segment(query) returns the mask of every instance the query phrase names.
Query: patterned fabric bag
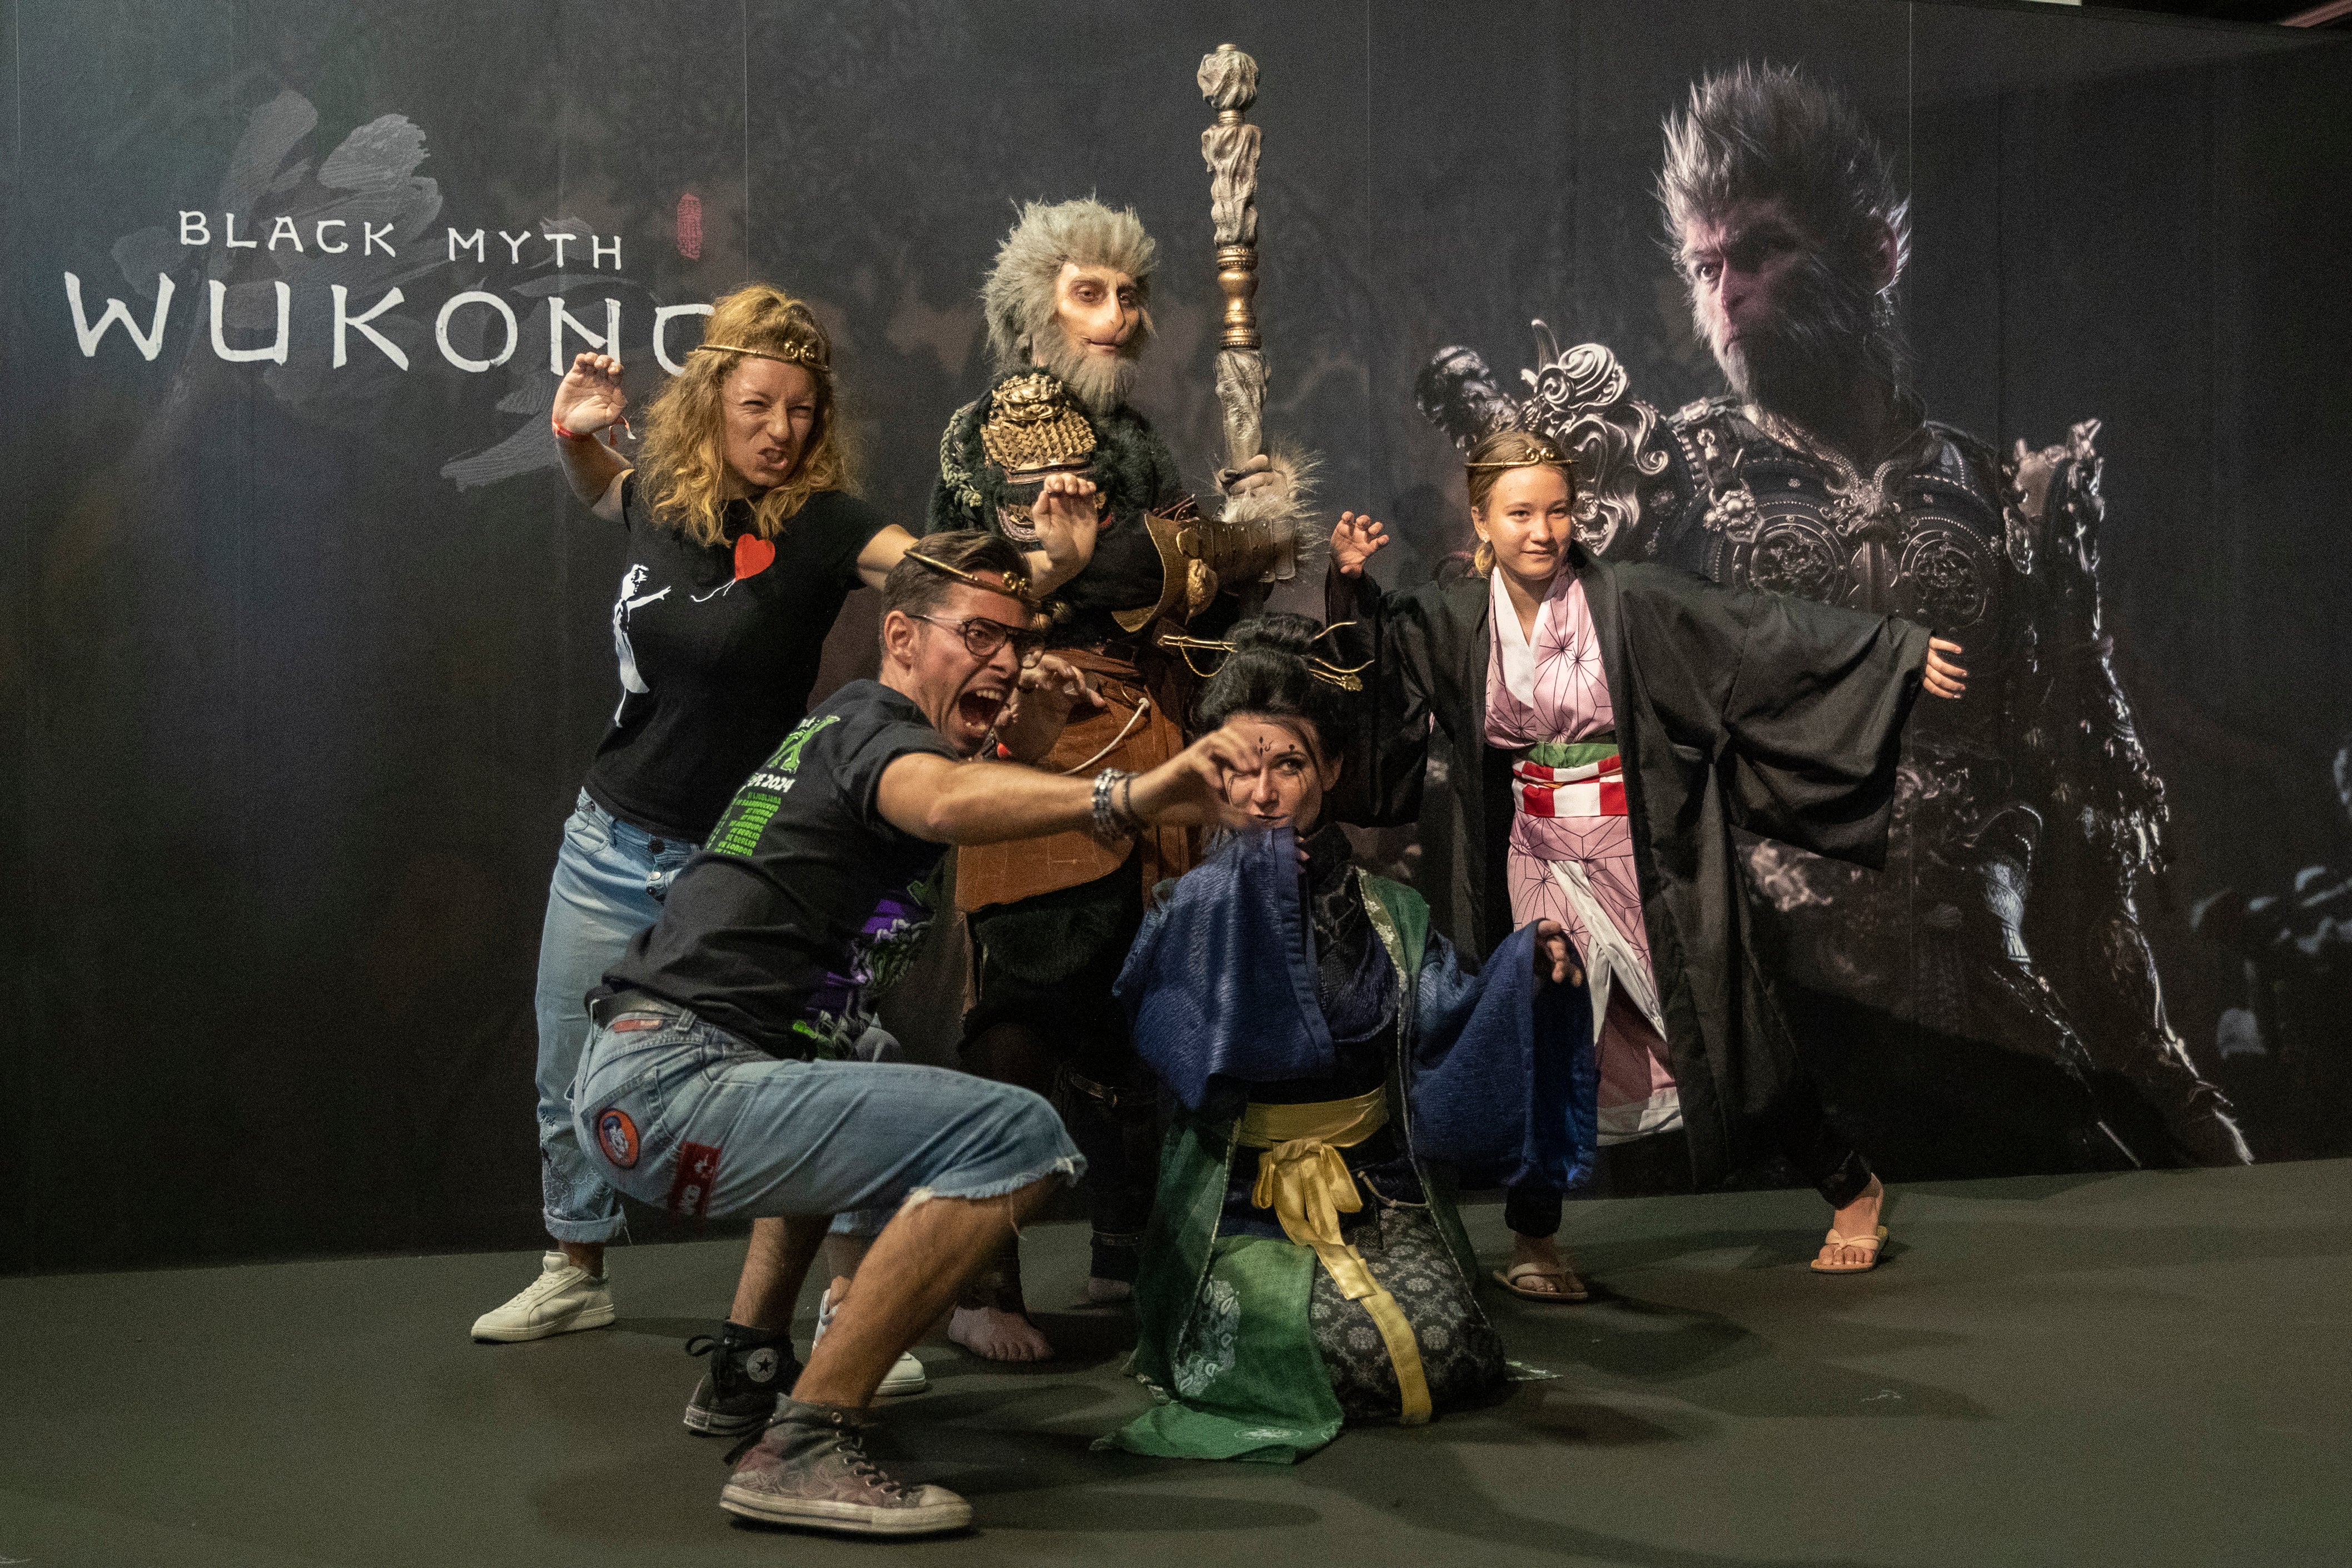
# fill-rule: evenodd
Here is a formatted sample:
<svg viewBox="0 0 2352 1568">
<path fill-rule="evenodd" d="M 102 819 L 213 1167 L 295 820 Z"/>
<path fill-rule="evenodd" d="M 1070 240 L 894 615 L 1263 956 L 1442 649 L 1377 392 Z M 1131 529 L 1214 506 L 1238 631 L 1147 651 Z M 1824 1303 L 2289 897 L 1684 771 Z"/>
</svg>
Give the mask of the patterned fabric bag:
<svg viewBox="0 0 2352 1568">
<path fill-rule="evenodd" d="M 1391 1204 L 1376 1198 L 1368 1205 L 1374 1212 L 1348 1234 L 1378 1283 L 1391 1291 L 1414 1331 L 1433 1408 L 1441 1413 L 1474 1402 L 1502 1385 L 1508 1374 L 1503 1343 L 1449 1252 L 1428 1207 Z M 1379 1330 L 1360 1302 L 1347 1301 L 1328 1270 L 1315 1270 L 1309 1310 L 1312 1329 L 1339 1404 L 1348 1420 L 1394 1419 L 1401 1412 L 1397 1375 Z"/>
</svg>

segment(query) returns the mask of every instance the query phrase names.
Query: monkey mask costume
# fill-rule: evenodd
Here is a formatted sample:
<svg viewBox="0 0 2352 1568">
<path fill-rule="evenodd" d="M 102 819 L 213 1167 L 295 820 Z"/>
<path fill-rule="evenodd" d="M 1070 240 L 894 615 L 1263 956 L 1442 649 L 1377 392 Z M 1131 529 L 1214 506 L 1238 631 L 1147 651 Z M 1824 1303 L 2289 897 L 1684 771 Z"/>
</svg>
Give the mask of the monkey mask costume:
<svg viewBox="0 0 2352 1568">
<path fill-rule="evenodd" d="M 1048 473 L 1077 472 L 1096 483 L 1101 518 L 1090 563 L 1047 597 L 1048 647 L 1084 671 L 1108 706 L 1076 716 L 1042 767 L 1063 773 L 1150 769 L 1182 749 L 1193 677 L 1156 639 L 1188 626 L 1213 633 L 1289 564 L 1302 486 L 1297 459 L 1276 457 L 1263 473 L 1222 475 L 1215 517 L 1203 517 L 1183 489 L 1176 459 L 1127 396 L 1151 331 L 1149 304 L 1156 246 L 1134 212 L 1079 200 L 1024 205 L 982 292 L 997 375 L 987 392 L 952 415 L 943 435 L 929 527 L 992 529 L 1029 549 L 1037 541 L 1030 510 Z M 976 1069 L 1031 1083 L 1046 1075 L 1089 1163 L 1096 1211 L 1095 1277 L 1129 1281 L 1157 1168 L 1150 1079 L 1136 1064 L 1125 1017 L 1110 992 L 1152 887 L 1191 867 L 1199 845 L 1192 830 L 1148 829 L 1106 840 L 1083 831 L 958 851 L 955 888 L 978 951 L 978 1005 L 966 1016 L 967 1058 Z M 1090 351 L 1062 315 L 1058 282 L 1071 263 L 1120 273 L 1131 283 L 1137 317 L 1115 357 Z"/>
</svg>

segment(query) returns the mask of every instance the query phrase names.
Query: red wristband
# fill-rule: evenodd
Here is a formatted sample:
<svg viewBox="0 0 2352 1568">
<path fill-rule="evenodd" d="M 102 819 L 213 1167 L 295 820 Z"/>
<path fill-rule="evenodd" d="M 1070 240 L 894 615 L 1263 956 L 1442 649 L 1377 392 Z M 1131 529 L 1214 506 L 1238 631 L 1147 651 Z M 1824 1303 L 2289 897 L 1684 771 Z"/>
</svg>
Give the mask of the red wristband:
<svg viewBox="0 0 2352 1568">
<path fill-rule="evenodd" d="M 597 438 L 592 434 L 583 434 L 572 432 L 551 418 L 551 423 L 554 434 L 561 440 L 574 442 L 593 442 Z"/>
</svg>

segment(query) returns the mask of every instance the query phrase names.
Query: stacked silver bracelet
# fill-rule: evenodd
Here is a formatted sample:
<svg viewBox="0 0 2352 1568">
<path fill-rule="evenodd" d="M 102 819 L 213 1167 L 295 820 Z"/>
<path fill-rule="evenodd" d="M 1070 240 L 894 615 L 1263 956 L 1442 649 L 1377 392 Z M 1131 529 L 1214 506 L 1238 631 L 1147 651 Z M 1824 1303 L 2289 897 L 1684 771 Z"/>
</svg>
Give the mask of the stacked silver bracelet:
<svg viewBox="0 0 2352 1568">
<path fill-rule="evenodd" d="M 1126 790 L 1121 788 L 1132 778 L 1132 773 L 1114 768 L 1105 768 L 1095 778 L 1091 795 L 1092 831 L 1097 838 L 1108 841 L 1125 835 L 1136 827 L 1137 821 L 1126 801 Z"/>
</svg>

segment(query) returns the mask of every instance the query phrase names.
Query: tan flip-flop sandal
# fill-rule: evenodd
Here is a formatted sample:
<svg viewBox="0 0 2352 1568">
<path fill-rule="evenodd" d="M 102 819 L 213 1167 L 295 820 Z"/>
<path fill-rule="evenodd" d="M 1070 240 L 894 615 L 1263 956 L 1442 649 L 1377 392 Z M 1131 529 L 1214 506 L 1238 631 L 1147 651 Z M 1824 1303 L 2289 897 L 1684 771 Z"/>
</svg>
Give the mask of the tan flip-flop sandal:
<svg viewBox="0 0 2352 1568">
<path fill-rule="evenodd" d="M 1529 1260 L 1491 1271 L 1491 1277 L 1513 1295 L 1524 1300 L 1552 1304 L 1580 1302 L 1589 1300 L 1590 1291 L 1571 1269 L 1549 1267 Z M 1559 1288 L 1554 1291 L 1538 1291 L 1525 1287 L 1519 1281 L 1531 1278 L 1559 1280 Z"/>
<path fill-rule="evenodd" d="M 1873 1237 L 1842 1235 L 1832 1229 L 1826 1234 L 1824 1246 L 1850 1246 L 1867 1249 L 1869 1259 L 1862 1263 L 1825 1264 L 1818 1256 L 1810 1262 L 1813 1271 L 1828 1274 L 1859 1273 L 1874 1269 L 1880 1260 L 1880 1251 L 1890 1232 L 1885 1225 L 1879 1225 Z"/>
</svg>

